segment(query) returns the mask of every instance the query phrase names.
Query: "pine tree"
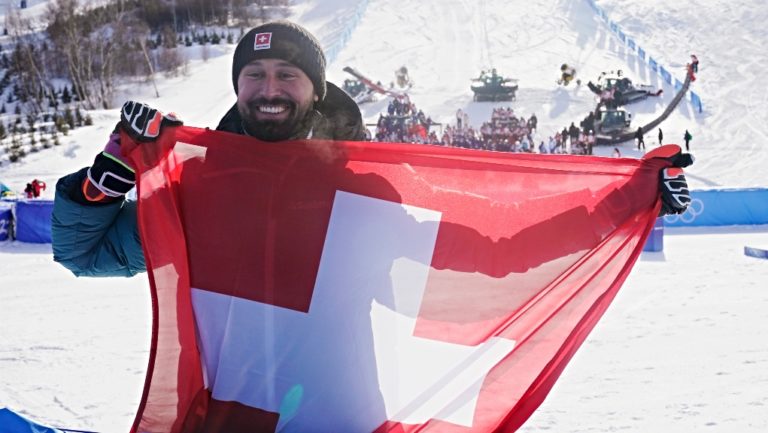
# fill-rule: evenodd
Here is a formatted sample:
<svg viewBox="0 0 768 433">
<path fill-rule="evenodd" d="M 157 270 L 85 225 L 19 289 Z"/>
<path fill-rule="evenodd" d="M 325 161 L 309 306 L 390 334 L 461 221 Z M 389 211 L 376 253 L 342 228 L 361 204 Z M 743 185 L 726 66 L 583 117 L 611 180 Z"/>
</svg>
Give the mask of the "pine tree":
<svg viewBox="0 0 768 433">
<path fill-rule="evenodd" d="M 69 104 L 73 101 L 72 100 L 71 94 L 68 87 L 64 86 L 61 96 L 61 100 L 63 104 Z"/>
</svg>

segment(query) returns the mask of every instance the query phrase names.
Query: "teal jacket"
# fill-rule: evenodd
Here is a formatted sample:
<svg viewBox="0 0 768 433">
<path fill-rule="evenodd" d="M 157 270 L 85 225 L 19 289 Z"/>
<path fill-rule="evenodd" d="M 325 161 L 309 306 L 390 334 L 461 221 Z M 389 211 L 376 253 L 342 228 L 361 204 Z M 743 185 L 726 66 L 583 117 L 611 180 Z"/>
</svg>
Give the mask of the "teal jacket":
<svg viewBox="0 0 768 433">
<path fill-rule="evenodd" d="M 58 262 L 78 276 L 131 276 L 146 270 L 143 252 L 138 232 L 135 201 L 128 200 L 107 204 L 92 204 L 77 200 L 78 194 L 87 169 L 85 168 L 62 178 L 57 182 L 51 228 L 54 261 Z"/>
</svg>

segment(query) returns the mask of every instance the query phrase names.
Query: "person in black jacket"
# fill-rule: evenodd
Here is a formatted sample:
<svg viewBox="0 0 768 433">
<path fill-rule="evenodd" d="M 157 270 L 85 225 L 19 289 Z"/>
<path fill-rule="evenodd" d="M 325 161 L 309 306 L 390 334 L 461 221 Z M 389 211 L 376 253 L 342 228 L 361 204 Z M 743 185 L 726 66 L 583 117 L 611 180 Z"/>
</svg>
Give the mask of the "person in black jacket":
<svg viewBox="0 0 768 433">
<path fill-rule="evenodd" d="M 638 128 L 634 136 L 634 137 L 637 141 L 637 149 L 640 150 L 645 150 L 645 145 L 643 137 L 644 132 L 643 131 L 642 127 L 638 127 Z"/>
<path fill-rule="evenodd" d="M 579 127 L 575 126 L 574 122 L 573 121 L 568 129 L 568 134 L 570 138 L 571 149 L 572 148 L 573 149 L 577 143 L 579 137 L 580 131 Z"/>
</svg>

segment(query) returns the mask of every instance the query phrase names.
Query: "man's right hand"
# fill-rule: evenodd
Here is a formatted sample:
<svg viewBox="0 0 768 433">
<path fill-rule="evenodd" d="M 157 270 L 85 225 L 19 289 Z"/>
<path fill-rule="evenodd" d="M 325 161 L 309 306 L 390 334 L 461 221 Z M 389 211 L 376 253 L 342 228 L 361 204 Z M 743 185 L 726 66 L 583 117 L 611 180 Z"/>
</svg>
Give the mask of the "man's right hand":
<svg viewBox="0 0 768 433">
<path fill-rule="evenodd" d="M 88 169 L 87 176 L 82 185 L 82 194 L 88 202 L 109 202 L 121 198 L 135 186 L 135 171 L 121 152 L 120 135 L 120 129 L 138 143 L 151 141 L 157 138 L 164 127 L 183 125 L 173 114 L 165 115 L 145 104 L 133 101 L 128 101 L 122 106 L 120 119 L 111 135 L 103 151 L 97 155 L 92 166 Z"/>
<path fill-rule="evenodd" d="M 119 125 L 131 138 L 138 142 L 146 142 L 154 140 L 160 135 L 162 128 L 169 126 L 178 126 L 183 124 L 173 113 L 164 114 L 153 108 L 145 104 L 134 101 L 128 101 L 123 106 L 121 112 L 121 119 Z"/>
</svg>

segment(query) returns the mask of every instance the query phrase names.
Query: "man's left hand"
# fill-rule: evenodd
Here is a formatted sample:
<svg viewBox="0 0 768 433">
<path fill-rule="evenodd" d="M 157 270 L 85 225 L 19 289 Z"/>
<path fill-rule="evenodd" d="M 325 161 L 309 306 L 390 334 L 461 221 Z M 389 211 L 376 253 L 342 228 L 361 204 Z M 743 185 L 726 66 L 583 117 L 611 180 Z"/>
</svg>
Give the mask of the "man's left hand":
<svg viewBox="0 0 768 433">
<path fill-rule="evenodd" d="M 691 202 L 690 194 L 687 182 L 682 168 L 690 166 L 694 160 L 694 156 L 688 153 L 683 153 L 681 147 L 675 144 L 670 144 L 661 146 L 652 150 L 644 155 L 642 159 L 653 159 L 657 158 L 665 160 L 670 164 L 659 172 L 659 189 L 662 205 L 659 212 L 659 216 L 684 213 L 687 209 Z"/>
</svg>

